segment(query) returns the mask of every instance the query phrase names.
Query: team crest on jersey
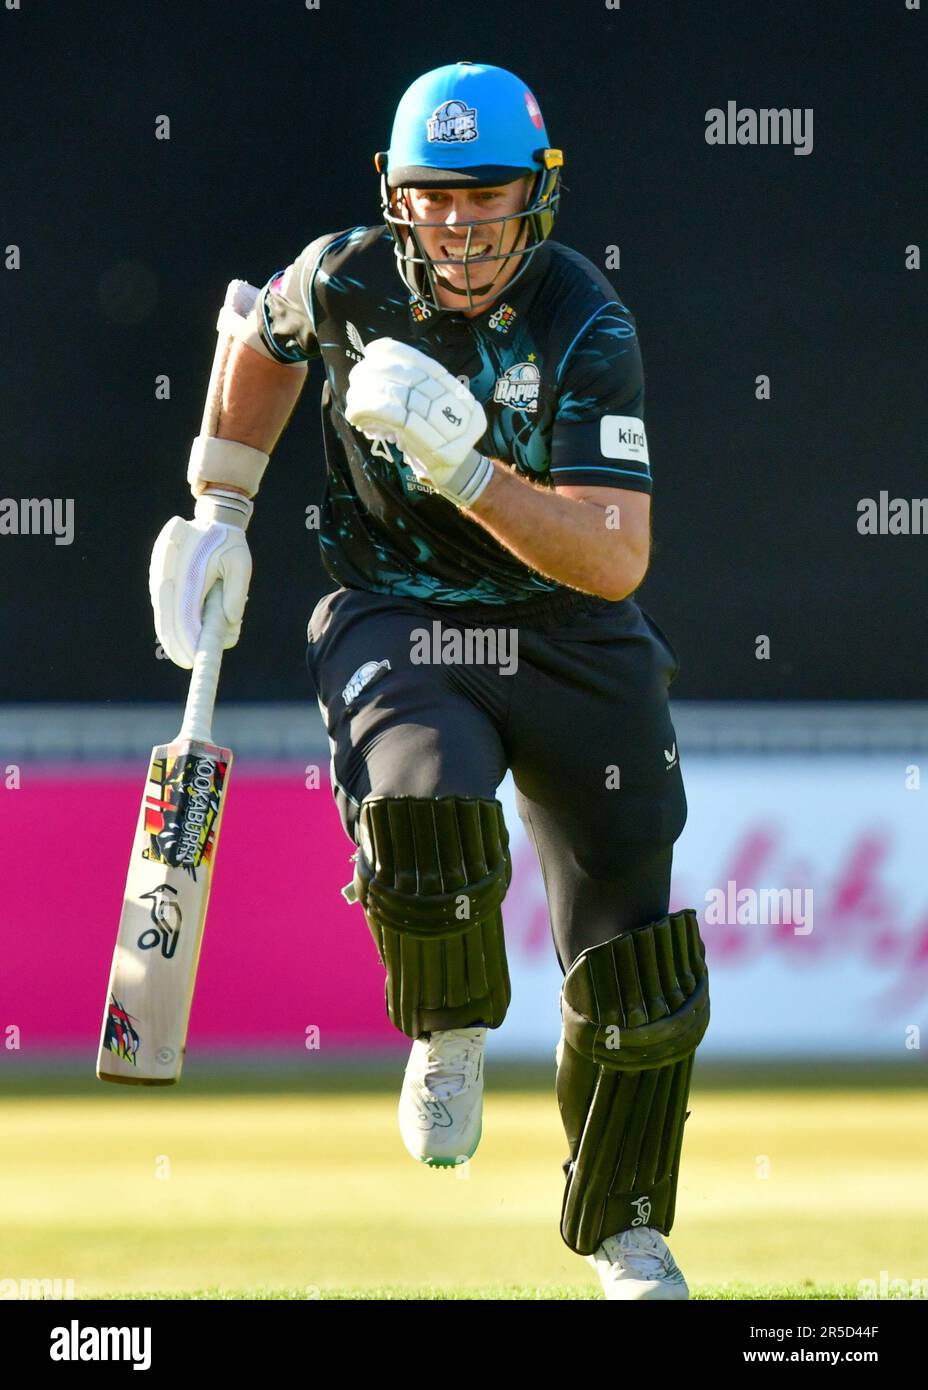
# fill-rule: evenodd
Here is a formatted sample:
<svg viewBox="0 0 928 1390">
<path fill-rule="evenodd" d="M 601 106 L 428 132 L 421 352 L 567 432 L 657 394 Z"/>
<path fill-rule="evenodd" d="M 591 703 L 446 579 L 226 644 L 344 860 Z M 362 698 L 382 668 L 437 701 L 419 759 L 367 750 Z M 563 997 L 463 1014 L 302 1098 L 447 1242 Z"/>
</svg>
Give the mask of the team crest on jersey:
<svg viewBox="0 0 928 1390">
<path fill-rule="evenodd" d="M 426 305 L 414 295 L 410 295 L 409 300 L 410 310 L 414 321 L 418 323 L 422 322 L 431 317 L 432 312 L 430 308 Z"/>
<path fill-rule="evenodd" d="M 345 351 L 347 356 L 356 361 L 362 360 L 364 353 L 364 345 L 359 332 L 354 324 L 350 321 L 346 321 L 346 331 L 351 347 L 346 347 Z"/>
<path fill-rule="evenodd" d="M 446 143 L 471 141 L 477 137 L 477 110 L 458 99 L 450 99 L 436 107 L 431 116 L 426 121 L 428 141 Z"/>
<path fill-rule="evenodd" d="M 488 321 L 488 326 L 502 334 L 506 333 L 516 318 L 516 310 L 510 305 L 503 303 L 493 312 Z"/>
<path fill-rule="evenodd" d="M 534 362 L 521 362 L 513 365 L 506 370 L 505 374 L 496 381 L 493 400 L 497 402 L 525 412 L 536 412 L 540 387 L 540 371 Z"/>
</svg>

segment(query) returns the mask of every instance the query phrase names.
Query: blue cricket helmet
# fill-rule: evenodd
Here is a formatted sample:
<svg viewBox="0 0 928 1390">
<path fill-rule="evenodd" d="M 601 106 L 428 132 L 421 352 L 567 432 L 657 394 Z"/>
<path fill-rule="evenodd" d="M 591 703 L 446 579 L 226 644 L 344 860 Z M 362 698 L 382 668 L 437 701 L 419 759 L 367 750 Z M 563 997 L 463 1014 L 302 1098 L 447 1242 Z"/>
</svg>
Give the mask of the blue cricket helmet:
<svg viewBox="0 0 928 1390">
<path fill-rule="evenodd" d="M 456 224 L 468 228 L 465 256 L 469 250 L 474 228 L 492 223 L 501 227 L 495 253 L 464 261 L 466 289 L 443 282 L 445 289 L 467 297 L 467 307 L 474 307 L 474 290 L 484 296 L 509 261 L 518 256 L 523 262 L 506 284 L 511 286 L 528 266 L 531 256 L 551 232 L 560 194 L 561 150 L 551 149 L 540 108 L 532 92 L 517 76 L 497 66 L 460 61 L 431 71 L 416 79 L 402 96 L 395 115 L 389 149 L 374 155 L 375 166 L 381 175 L 381 211 L 394 240 L 399 273 L 405 284 L 421 301 L 437 312 L 455 311 L 438 303 L 434 269 L 462 262 L 432 259 L 425 252 L 415 228 L 444 224 L 416 222 L 394 210 L 393 191 L 409 186 L 420 188 L 477 188 L 503 185 L 532 174 L 534 178 L 524 209 L 511 215 Z M 497 268 L 489 285 L 473 286 L 471 270 L 492 261 Z M 514 246 L 502 252 L 509 222 L 519 224 Z"/>
</svg>

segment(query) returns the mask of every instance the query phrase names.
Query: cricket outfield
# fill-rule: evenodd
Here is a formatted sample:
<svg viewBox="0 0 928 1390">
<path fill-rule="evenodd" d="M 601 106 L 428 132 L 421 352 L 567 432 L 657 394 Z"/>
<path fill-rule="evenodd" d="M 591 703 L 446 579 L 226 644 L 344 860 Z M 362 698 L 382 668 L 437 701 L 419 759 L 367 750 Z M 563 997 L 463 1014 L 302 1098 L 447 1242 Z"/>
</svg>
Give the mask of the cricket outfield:
<svg viewBox="0 0 928 1390">
<path fill-rule="evenodd" d="M 80 1073 L 27 1076 L 8 1055 L 0 1089 L 0 1228 L 3 1232 L 0 1293 L 9 1298 L 35 1280 L 73 1281 L 71 1297 L 346 1298 L 601 1298 L 594 1271 L 562 1244 L 557 1230 L 564 1142 L 548 1074 L 490 1066 L 483 1139 L 475 1159 L 457 1171 L 419 1168 L 404 1151 L 395 1125 L 399 1071 L 198 1074 L 192 1065 L 180 1087 L 152 1092 L 103 1087 Z M 707 1071 L 692 1093 L 676 1222 L 669 1242 L 696 1298 L 857 1298 L 859 1280 L 928 1280 L 927 1106 L 918 1073 L 864 1074 L 857 1090 L 847 1080 L 768 1072 L 747 1082 L 740 1073 Z"/>
</svg>

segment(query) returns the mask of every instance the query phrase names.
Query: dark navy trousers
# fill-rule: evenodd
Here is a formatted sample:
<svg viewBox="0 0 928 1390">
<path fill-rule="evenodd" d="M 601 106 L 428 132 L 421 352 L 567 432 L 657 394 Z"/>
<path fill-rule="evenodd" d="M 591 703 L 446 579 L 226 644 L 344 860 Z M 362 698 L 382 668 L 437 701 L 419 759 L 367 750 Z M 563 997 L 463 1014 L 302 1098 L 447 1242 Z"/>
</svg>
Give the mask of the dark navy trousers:
<svg viewBox="0 0 928 1390">
<path fill-rule="evenodd" d="M 583 950 L 667 915 L 673 846 L 685 825 L 687 810 L 677 742 L 668 703 L 668 690 L 679 669 L 675 650 L 655 622 L 630 597 L 617 603 L 572 591 L 545 618 L 504 620 L 361 590 L 339 588 L 320 599 L 308 625 L 307 664 L 329 735 L 334 794 L 344 828 L 353 841 L 360 804 L 367 795 L 494 797 L 507 769 L 514 775 L 518 812 L 541 862 L 557 959 L 565 971 Z"/>
</svg>

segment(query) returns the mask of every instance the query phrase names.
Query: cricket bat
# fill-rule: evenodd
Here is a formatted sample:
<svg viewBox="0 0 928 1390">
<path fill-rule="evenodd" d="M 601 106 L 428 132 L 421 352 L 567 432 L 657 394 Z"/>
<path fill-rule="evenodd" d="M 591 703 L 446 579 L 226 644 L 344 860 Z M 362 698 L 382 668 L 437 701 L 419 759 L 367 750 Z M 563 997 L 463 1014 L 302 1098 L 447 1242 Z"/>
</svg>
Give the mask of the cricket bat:
<svg viewBox="0 0 928 1390">
<path fill-rule="evenodd" d="M 132 849 L 101 1034 L 96 1073 L 100 1080 L 127 1084 L 168 1085 L 180 1080 L 190 1014 L 232 756 L 232 752 L 213 743 L 211 725 L 227 624 L 221 608 L 221 580 L 208 593 L 181 729 L 174 741 L 153 748 Z"/>
<path fill-rule="evenodd" d="M 127 1084 L 170 1085 L 180 1078 L 232 753 L 212 743 L 212 718 L 227 627 L 222 610 L 220 580 L 207 595 L 181 730 L 172 743 L 153 748 L 131 855 L 100 1040 L 96 1075 L 101 1080 Z M 217 321 L 218 339 L 211 368 L 200 434 L 213 435 L 220 413 L 225 369 L 237 321 L 248 316 L 259 291 L 245 280 L 230 281 Z"/>
</svg>

